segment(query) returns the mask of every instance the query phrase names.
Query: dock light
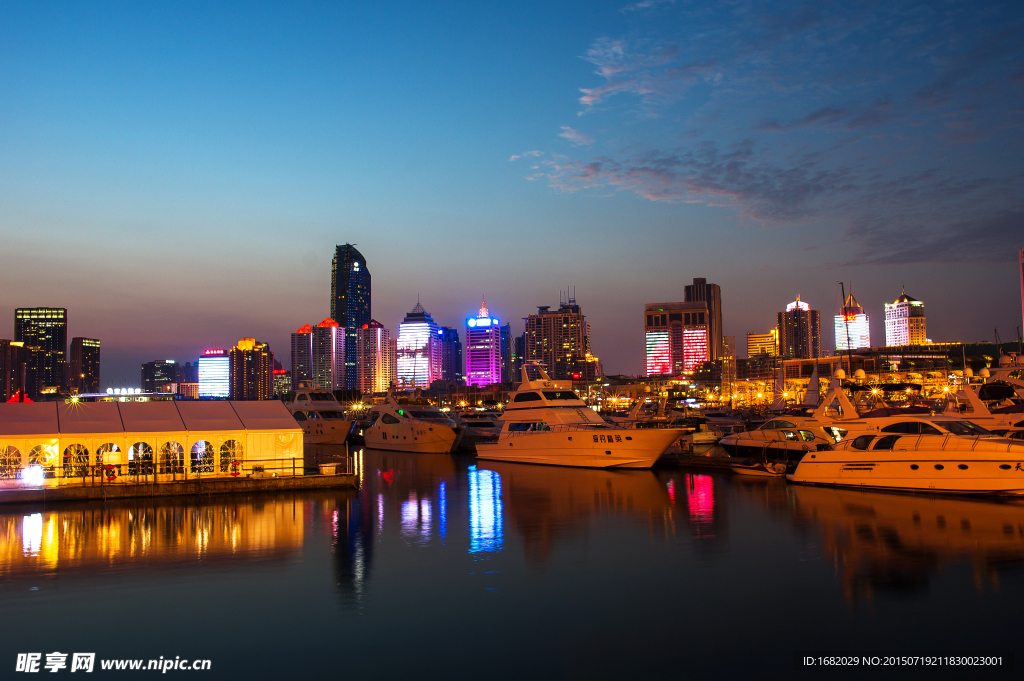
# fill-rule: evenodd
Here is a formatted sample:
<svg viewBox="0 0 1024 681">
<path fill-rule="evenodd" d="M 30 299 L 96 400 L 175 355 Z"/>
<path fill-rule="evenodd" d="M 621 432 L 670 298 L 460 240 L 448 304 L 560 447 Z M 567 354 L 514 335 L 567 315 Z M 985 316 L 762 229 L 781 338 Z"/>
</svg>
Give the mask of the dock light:
<svg viewBox="0 0 1024 681">
<path fill-rule="evenodd" d="M 44 479 L 44 470 L 42 466 L 38 465 L 32 465 L 25 468 L 22 472 L 22 479 L 25 484 L 31 486 L 42 486 Z"/>
<path fill-rule="evenodd" d="M 872 393 L 875 394 L 877 394 L 879 392 L 877 388 L 876 389 L 872 389 Z"/>
</svg>

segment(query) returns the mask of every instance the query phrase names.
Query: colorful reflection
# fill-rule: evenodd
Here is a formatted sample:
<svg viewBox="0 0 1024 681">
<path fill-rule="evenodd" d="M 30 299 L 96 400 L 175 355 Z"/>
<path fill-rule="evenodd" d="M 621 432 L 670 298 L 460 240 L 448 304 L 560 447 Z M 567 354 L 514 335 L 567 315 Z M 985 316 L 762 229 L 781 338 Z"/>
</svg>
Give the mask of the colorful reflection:
<svg viewBox="0 0 1024 681">
<path fill-rule="evenodd" d="M 429 541 L 432 527 L 432 507 L 430 498 L 417 499 L 417 492 L 411 491 L 408 500 L 403 502 L 401 506 L 401 535 L 408 539 L 414 539 L 424 542 Z"/>
<path fill-rule="evenodd" d="M 690 524 L 698 537 L 711 538 L 715 536 L 713 525 L 715 505 L 713 479 L 710 475 L 686 475 L 686 498 Z"/>
<path fill-rule="evenodd" d="M 474 465 L 468 468 L 470 525 L 470 553 L 495 552 L 503 549 L 503 517 L 501 479 L 500 474 L 490 470 L 480 470 Z"/>
<path fill-rule="evenodd" d="M 444 544 L 447 533 L 447 492 L 446 483 L 443 481 L 439 483 L 438 492 L 438 507 L 439 533 L 442 545 Z"/>
</svg>

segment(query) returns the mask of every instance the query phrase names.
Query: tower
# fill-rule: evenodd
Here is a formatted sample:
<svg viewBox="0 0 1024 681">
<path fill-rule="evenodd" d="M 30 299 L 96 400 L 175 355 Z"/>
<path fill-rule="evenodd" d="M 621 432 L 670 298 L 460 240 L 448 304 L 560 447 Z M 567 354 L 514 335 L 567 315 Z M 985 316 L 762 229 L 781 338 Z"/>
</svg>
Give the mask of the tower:
<svg viewBox="0 0 1024 681">
<path fill-rule="evenodd" d="M 330 391 L 345 389 L 347 385 L 347 331 L 336 321 L 329 318 L 324 320 L 312 329 L 311 349 L 311 378 L 315 387 Z M 353 372 L 357 369 L 353 360 Z"/>
<path fill-rule="evenodd" d="M 312 339 L 313 329 L 309 324 L 302 326 L 295 332 L 291 334 L 291 390 L 298 390 L 301 381 L 312 381 Z"/>
<path fill-rule="evenodd" d="M 502 334 L 498 319 L 491 316 L 484 299 L 476 316 L 467 318 L 465 355 L 466 359 L 466 386 L 483 386 L 502 382 Z"/>
<path fill-rule="evenodd" d="M 441 365 L 442 354 L 439 327 L 418 301 L 416 305 L 406 316 L 401 324 L 397 341 L 397 374 L 395 379 L 398 389 L 428 388 L 432 382 L 442 378 Z"/>
<path fill-rule="evenodd" d="M 358 389 L 363 393 L 381 393 L 387 391 L 394 379 L 392 372 L 392 344 L 389 331 L 378 321 L 372 320 L 357 329 L 357 369 Z"/>
<path fill-rule="evenodd" d="M 371 320 L 371 275 L 367 268 L 365 259 L 353 244 L 336 245 L 336 251 L 332 264 L 332 274 L 330 318 L 346 330 L 346 347 L 344 363 L 347 377 L 346 384 L 338 387 L 343 388 L 356 389 L 358 380 L 356 366 L 357 345 L 356 330 Z"/>
<path fill-rule="evenodd" d="M 69 378 L 71 385 L 77 388 L 80 393 L 98 392 L 100 384 L 100 340 L 81 337 L 74 337 L 71 342 L 70 351 L 70 363 Z"/>
<path fill-rule="evenodd" d="M 851 290 L 847 297 L 840 314 L 834 317 L 835 342 L 836 350 L 848 350 L 871 347 L 870 339 L 869 320 L 863 309 L 854 298 Z"/>
<path fill-rule="evenodd" d="M 904 288 L 900 297 L 891 303 L 885 303 L 886 346 L 920 345 L 927 343 L 926 332 L 926 321 L 923 302 L 907 296 Z"/>
<path fill-rule="evenodd" d="M 263 400 L 270 399 L 274 396 L 273 375 L 274 358 L 268 344 L 257 341 L 253 338 L 243 338 L 229 352 L 231 371 L 231 384 L 230 395 L 232 400 Z"/>
<path fill-rule="evenodd" d="M 787 305 L 786 310 L 778 313 L 778 354 L 783 357 L 795 359 L 817 358 L 820 354 L 820 313 L 816 310 L 811 310 L 809 305 L 801 300 L 798 293 L 795 301 Z"/>
<path fill-rule="evenodd" d="M 16 308 L 15 313 L 15 342 L 21 342 L 33 352 L 32 359 L 36 363 L 35 370 L 40 387 L 64 387 L 68 384 L 66 380 L 67 330 L 67 308 L 58 308 L 37 307 L 39 308 Z"/>
</svg>

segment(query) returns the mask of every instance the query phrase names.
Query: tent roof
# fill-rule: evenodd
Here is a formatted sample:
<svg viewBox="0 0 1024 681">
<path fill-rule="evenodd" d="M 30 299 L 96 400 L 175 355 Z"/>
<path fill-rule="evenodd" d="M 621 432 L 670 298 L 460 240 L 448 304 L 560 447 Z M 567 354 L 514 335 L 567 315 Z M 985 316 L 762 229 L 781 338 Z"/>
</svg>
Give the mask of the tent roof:
<svg viewBox="0 0 1024 681">
<path fill-rule="evenodd" d="M 275 400 L 267 400 L 263 401 L 233 401 L 229 402 L 247 430 L 295 430 L 299 429 L 297 422 L 281 401 Z"/>
<path fill-rule="evenodd" d="M 244 426 L 229 403 L 222 401 L 205 401 L 201 402 L 178 401 L 174 402 L 185 427 L 190 431 L 218 431 L 245 430 Z"/>
<path fill-rule="evenodd" d="M 57 434 L 58 430 L 57 409 L 56 403 L 50 402 L 40 402 L 36 403 L 6 403 L 0 404 L 0 435 L 24 435 Z"/>
<path fill-rule="evenodd" d="M 182 431 L 186 430 L 175 404 L 169 401 L 156 401 L 152 402 L 117 402 L 125 432 L 135 433 Z"/>
<path fill-rule="evenodd" d="M 75 434 L 106 433 L 122 433 L 124 429 L 118 407 L 116 402 L 79 402 L 69 404 L 63 403 L 56 403 L 59 429 L 60 433 Z"/>
</svg>

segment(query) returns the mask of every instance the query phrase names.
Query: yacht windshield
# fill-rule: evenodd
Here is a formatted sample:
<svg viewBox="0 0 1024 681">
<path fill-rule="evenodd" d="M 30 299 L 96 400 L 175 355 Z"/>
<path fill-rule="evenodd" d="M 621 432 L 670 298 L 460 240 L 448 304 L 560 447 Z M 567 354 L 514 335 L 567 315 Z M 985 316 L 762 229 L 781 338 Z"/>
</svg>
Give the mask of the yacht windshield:
<svg viewBox="0 0 1024 681">
<path fill-rule="evenodd" d="M 414 418 L 433 420 L 448 420 L 448 417 L 444 413 L 428 411 L 410 410 L 407 414 Z"/>
<path fill-rule="evenodd" d="M 989 431 L 966 421 L 956 421 L 942 424 L 945 429 L 956 435 L 983 436 L 988 436 L 993 434 Z"/>
<path fill-rule="evenodd" d="M 309 394 L 312 401 L 335 401 L 334 395 L 331 393 L 315 392 Z"/>
<path fill-rule="evenodd" d="M 339 411 L 319 411 L 319 418 L 327 420 L 343 420 L 345 416 L 343 412 Z"/>
<path fill-rule="evenodd" d="M 578 395 L 573 391 L 543 391 L 544 397 L 548 400 L 573 400 L 578 401 L 579 399 Z"/>
</svg>

